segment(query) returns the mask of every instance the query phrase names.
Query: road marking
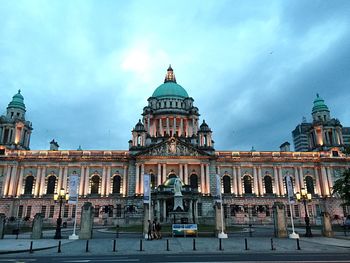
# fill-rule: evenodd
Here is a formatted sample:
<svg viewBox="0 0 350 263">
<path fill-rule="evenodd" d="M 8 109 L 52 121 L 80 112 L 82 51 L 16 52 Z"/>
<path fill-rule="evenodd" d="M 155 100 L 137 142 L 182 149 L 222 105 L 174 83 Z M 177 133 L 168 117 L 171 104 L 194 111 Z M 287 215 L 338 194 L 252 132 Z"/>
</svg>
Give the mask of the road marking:
<svg viewBox="0 0 350 263">
<path fill-rule="evenodd" d="M 123 258 L 119 258 L 117 259 L 95 259 L 77 260 L 73 260 L 63 261 L 61 262 L 72 263 L 87 263 L 92 261 L 97 262 L 137 262 L 141 260 L 139 259 L 131 259 Z"/>
<path fill-rule="evenodd" d="M 36 259 L 19 259 L 21 260 L 15 259 L 0 259 L 0 262 L 11 262 L 22 263 L 22 262 L 24 263 L 28 261 L 32 261 L 31 262 L 36 261 Z"/>
</svg>

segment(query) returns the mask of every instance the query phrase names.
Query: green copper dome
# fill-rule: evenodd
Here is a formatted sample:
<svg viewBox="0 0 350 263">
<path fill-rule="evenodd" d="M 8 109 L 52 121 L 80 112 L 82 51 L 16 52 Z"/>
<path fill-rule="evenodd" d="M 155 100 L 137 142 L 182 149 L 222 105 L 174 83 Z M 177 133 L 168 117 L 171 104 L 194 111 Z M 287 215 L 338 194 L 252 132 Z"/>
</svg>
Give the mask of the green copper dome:
<svg viewBox="0 0 350 263">
<path fill-rule="evenodd" d="M 185 98 L 189 97 L 188 94 L 185 89 L 181 86 L 174 82 L 167 82 L 157 87 L 152 96 L 153 97 L 178 97 Z"/>
<path fill-rule="evenodd" d="M 319 95 L 318 93 L 316 97 L 316 98 L 313 103 L 312 113 L 313 113 L 321 111 L 328 111 L 329 113 L 329 110 L 327 106 L 324 102 L 324 101 Z"/>
<path fill-rule="evenodd" d="M 20 89 L 17 94 L 14 95 L 12 101 L 8 104 L 8 108 L 17 108 L 21 109 L 25 111 L 26 109 L 25 110 L 24 98 L 21 94 L 20 91 L 21 93 Z"/>
<path fill-rule="evenodd" d="M 160 85 L 154 92 L 152 96 L 153 97 L 174 97 L 187 98 L 189 97 L 187 92 L 186 91 L 183 87 L 176 83 L 176 79 L 172 68 L 170 64 L 168 70 L 167 68 L 167 73 L 164 82 L 164 84 Z"/>
</svg>

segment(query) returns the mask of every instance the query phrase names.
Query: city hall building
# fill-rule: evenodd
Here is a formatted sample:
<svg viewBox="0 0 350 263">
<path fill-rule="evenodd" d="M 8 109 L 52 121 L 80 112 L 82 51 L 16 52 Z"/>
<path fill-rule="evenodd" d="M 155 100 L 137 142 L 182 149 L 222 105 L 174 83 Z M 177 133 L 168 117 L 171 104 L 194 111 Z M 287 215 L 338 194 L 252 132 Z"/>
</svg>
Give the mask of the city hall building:
<svg viewBox="0 0 350 263">
<path fill-rule="evenodd" d="M 79 174 L 79 202 L 77 206 L 65 204 L 62 210 L 62 216 L 69 224 L 75 216 L 75 209 L 80 219 L 81 206 L 86 202 L 91 202 L 94 207 L 95 223 L 141 224 L 144 210 L 143 199 L 143 178 L 145 173 L 151 175 L 152 203 L 153 216 L 159 219 L 163 224 L 173 222 L 173 184 L 176 177 L 180 178 L 183 184 L 183 205 L 187 215 L 187 222 L 213 224 L 215 220 L 214 199 L 216 188 L 216 174 L 220 175 L 224 211 L 226 224 L 238 224 L 251 222 L 257 224 L 272 222 L 272 207 L 275 202 L 287 203 L 285 176 L 291 176 L 295 194 L 305 188 L 312 196 L 312 201 L 307 204 L 312 223 L 317 223 L 322 211 L 327 211 L 335 218 L 342 218 L 347 211 L 341 205 L 341 200 L 331 194 L 334 182 L 350 165 L 350 158 L 341 151 L 349 139 L 349 128 L 343 128 L 338 120 L 331 118 L 329 110 L 323 99 L 317 95 L 312 110 L 313 123 L 300 123 L 293 132 L 295 147 L 299 151 L 290 151 L 288 142 L 282 144 L 279 151 L 221 151 L 215 149 L 212 129 L 204 120 L 200 120 L 199 111 L 185 89 L 177 83 L 173 70 L 169 67 L 163 84 L 156 88 L 142 112 L 142 117 L 133 128 L 128 150 L 60 150 L 57 142 L 53 140 L 50 144 L 50 150 L 30 150 L 30 137 L 33 130 L 31 121 L 26 120 L 24 99 L 20 91 L 16 94 L 8 105 L 6 115 L 0 117 L 0 212 L 9 217 L 32 219 L 36 213 L 42 213 L 46 222 L 53 222 L 58 216 L 59 206 L 53 201 L 53 194 L 62 188 L 68 191 L 70 174 Z M 292 207 L 294 217 L 301 222 L 305 214 L 302 204 L 296 202 Z M 286 206 L 286 216 L 290 218 L 290 208 Z"/>
</svg>

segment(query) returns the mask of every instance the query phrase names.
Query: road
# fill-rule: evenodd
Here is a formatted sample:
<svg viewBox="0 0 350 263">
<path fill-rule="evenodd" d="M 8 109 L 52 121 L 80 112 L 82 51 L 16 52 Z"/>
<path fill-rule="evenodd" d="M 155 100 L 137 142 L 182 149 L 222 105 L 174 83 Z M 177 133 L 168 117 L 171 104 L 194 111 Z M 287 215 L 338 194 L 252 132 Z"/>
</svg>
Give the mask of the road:
<svg viewBox="0 0 350 263">
<path fill-rule="evenodd" d="M 108 262 L 203 262 L 201 263 L 210 262 L 302 262 L 308 263 L 315 262 L 328 262 L 332 263 L 339 262 L 343 263 L 346 262 L 350 262 L 350 253 L 309 253 L 305 254 L 285 253 L 249 253 L 229 254 L 211 253 L 209 254 L 151 254 L 103 256 L 104 255 L 73 256 L 69 257 L 65 256 L 29 256 L 22 258 L 15 256 L 3 258 L 0 258 L 0 262 L 34 263 L 45 263 L 53 261 L 63 263 L 90 263 L 97 262 L 95 263 Z"/>
</svg>

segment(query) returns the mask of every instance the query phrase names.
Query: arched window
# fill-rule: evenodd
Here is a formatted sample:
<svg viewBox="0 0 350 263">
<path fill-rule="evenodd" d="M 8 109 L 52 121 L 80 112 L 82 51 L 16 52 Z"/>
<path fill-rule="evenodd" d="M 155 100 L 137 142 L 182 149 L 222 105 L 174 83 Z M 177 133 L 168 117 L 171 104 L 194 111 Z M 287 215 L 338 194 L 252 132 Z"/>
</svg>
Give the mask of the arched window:
<svg viewBox="0 0 350 263">
<path fill-rule="evenodd" d="M 53 194 L 55 193 L 56 181 L 56 176 L 52 175 L 50 175 L 47 180 L 47 189 L 46 194 Z"/>
<path fill-rule="evenodd" d="M 306 188 L 307 192 L 313 194 L 315 193 L 314 189 L 314 185 L 313 178 L 310 176 L 306 176 L 305 178 Z"/>
<path fill-rule="evenodd" d="M 222 179 L 223 183 L 224 193 L 231 193 L 231 179 L 228 175 L 224 175 Z"/>
<path fill-rule="evenodd" d="M 141 146 L 141 135 L 138 135 L 137 138 L 137 146 Z"/>
<path fill-rule="evenodd" d="M 25 182 L 24 190 L 24 194 L 29 195 L 31 195 L 33 190 L 34 176 L 30 175 L 26 177 Z"/>
<path fill-rule="evenodd" d="M 197 191 L 198 191 L 198 176 L 195 174 L 191 174 L 190 177 L 190 186 L 192 190 Z"/>
<path fill-rule="evenodd" d="M 243 178 L 244 188 L 244 193 L 247 194 L 252 194 L 252 180 L 250 176 L 249 175 L 245 175 Z"/>
<path fill-rule="evenodd" d="M 90 183 L 91 185 L 91 189 L 90 193 L 93 194 L 99 194 L 100 180 L 100 179 L 99 175 L 93 175 L 91 178 Z"/>
<path fill-rule="evenodd" d="M 156 178 L 154 174 L 152 173 L 150 173 L 150 181 L 151 189 L 154 189 L 156 186 Z"/>
<path fill-rule="evenodd" d="M 264 182 L 265 192 L 267 194 L 272 194 L 273 192 L 272 180 L 271 176 L 266 175 L 264 178 Z"/>
<path fill-rule="evenodd" d="M 120 194 L 121 178 L 119 175 L 115 175 L 113 178 L 113 186 L 112 193 L 115 194 Z"/>
</svg>

